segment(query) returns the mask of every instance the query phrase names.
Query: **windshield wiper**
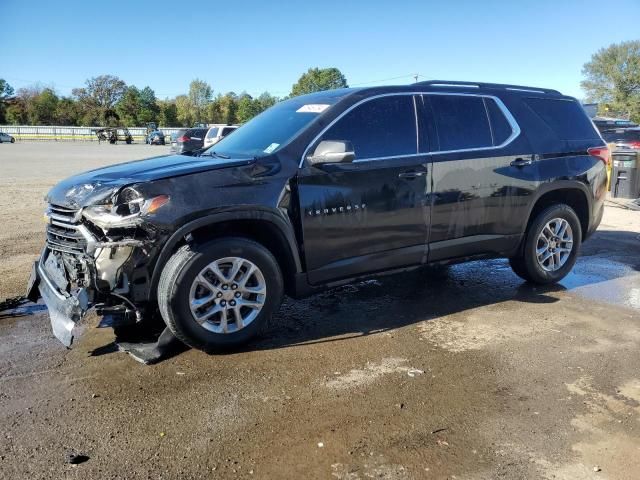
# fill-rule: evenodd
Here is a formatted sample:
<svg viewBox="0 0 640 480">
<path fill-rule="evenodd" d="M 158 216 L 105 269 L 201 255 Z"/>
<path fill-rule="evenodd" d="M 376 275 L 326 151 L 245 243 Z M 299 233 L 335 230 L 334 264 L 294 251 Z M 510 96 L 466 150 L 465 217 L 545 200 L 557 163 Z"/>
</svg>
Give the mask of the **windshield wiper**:
<svg viewBox="0 0 640 480">
<path fill-rule="evenodd" d="M 204 153 L 199 156 L 212 156 L 224 159 L 228 159 L 232 158 L 230 156 L 215 152 L 216 151 L 212 151 L 210 152 Z"/>
</svg>

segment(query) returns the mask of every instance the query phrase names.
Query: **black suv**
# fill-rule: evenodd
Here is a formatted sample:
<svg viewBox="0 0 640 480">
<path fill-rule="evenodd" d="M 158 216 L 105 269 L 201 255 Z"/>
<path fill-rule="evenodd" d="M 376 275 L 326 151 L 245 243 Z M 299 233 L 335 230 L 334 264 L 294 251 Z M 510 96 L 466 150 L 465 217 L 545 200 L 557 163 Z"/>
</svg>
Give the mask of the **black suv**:
<svg viewBox="0 0 640 480">
<path fill-rule="evenodd" d="M 518 276 L 541 285 L 561 280 L 573 267 L 581 243 L 593 233 L 601 220 L 606 190 L 607 147 L 577 101 L 554 90 L 495 84 L 431 81 L 412 85 L 334 90 L 297 97 L 276 104 L 198 156 L 164 156 L 101 168 L 62 181 L 49 192 L 47 242 L 32 275 L 31 299 L 37 296 L 36 284 L 49 309 L 54 334 L 69 346 L 84 314 L 91 306 L 118 326 L 144 321 L 159 312 L 174 335 L 192 347 L 207 350 L 243 343 L 261 331 L 285 294 L 297 297 L 373 274 L 492 257 L 507 257 Z"/>
</svg>

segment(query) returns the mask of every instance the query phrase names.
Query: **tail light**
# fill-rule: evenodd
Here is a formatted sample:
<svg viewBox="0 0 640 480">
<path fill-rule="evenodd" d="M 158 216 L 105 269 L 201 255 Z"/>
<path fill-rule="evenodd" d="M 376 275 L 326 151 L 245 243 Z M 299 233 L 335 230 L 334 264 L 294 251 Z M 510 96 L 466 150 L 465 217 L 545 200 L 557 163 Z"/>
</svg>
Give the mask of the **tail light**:
<svg viewBox="0 0 640 480">
<path fill-rule="evenodd" d="M 177 142 L 184 143 L 189 141 L 189 137 L 185 136 L 187 135 L 182 135 L 184 136 L 178 138 L 177 141 Z"/>
<path fill-rule="evenodd" d="M 599 147 L 593 147 L 588 149 L 587 151 L 589 155 L 593 156 L 598 158 L 606 164 L 604 165 L 608 165 L 610 160 L 610 153 L 609 148 L 605 146 Z"/>
<path fill-rule="evenodd" d="M 630 148 L 635 149 L 640 149 L 640 141 L 631 141 L 629 144 Z"/>
</svg>

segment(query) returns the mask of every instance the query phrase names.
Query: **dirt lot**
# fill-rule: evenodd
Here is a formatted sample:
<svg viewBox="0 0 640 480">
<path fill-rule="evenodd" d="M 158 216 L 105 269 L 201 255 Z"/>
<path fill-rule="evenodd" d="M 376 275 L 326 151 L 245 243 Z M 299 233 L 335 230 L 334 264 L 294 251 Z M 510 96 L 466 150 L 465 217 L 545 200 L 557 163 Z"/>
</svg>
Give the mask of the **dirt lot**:
<svg viewBox="0 0 640 480">
<path fill-rule="evenodd" d="M 599 231 L 584 247 L 574 272 L 555 288 L 541 289 L 523 284 L 502 260 L 469 263 L 438 272 L 418 272 L 351 285 L 301 301 L 288 301 L 272 322 L 268 336 L 240 352 L 214 356 L 192 350 L 149 368 L 114 350 L 110 329 L 90 329 L 73 350 L 67 351 L 51 335 L 46 314 L 39 306 L 0 315 L 0 478 L 311 478 L 368 479 L 452 478 L 463 479 L 638 479 L 640 462 L 640 213 L 609 206 Z M 28 266 L 42 244 L 41 199 L 48 186 L 68 174 L 102 164 L 150 155 L 161 150 L 144 146 L 17 144 L 0 148 L 0 299 L 23 292 Z M 69 449 L 89 457 L 76 466 L 64 462 Z"/>
</svg>

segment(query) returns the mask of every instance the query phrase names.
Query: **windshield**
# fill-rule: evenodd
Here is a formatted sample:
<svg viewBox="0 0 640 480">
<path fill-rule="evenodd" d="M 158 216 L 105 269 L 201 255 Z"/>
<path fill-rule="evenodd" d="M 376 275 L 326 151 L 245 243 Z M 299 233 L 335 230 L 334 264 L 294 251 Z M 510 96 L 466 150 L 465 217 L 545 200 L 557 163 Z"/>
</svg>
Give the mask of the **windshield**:
<svg viewBox="0 0 640 480">
<path fill-rule="evenodd" d="M 235 130 L 233 134 L 225 137 L 209 149 L 203 154 L 214 154 L 232 157 L 257 157 L 273 153 L 293 139 L 299 133 L 340 98 L 328 96 L 318 103 L 311 99 L 303 96 L 278 103 Z"/>
</svg>

